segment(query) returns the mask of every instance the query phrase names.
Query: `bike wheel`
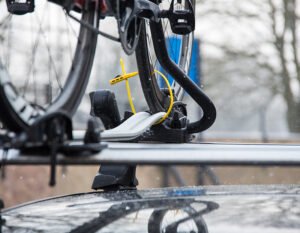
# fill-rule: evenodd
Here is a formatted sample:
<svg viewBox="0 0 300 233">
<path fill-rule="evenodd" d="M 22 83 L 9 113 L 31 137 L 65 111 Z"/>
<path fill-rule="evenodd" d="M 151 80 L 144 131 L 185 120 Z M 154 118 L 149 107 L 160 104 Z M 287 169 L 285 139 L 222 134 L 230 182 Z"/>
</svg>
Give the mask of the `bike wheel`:
<svg viewBox="0 0 300 233">
<path fill-rule="evenodd" d="M 5 0 L 0 2 L 0 99 L 0 118 L 5 127 L 16 132 L 28 129 L 33 123 L 37 117 L 49 112 L 61 110 L 67 112 L 72 115 L 75 111 L 85 91 L 89 78 L 95 51 L 97 39 L 97 33 L 70 19 L 61 6 L 45 1 L 36 1 L 35 12 L 31 14 L 20 16 L 7 13 Z M 96 27 L 98 26 L 98 16 L 93 1 L 84 1 L 81 13 L 72 13 L 79 19 Z"/>
<path fill-rule="evenodd" d="M 154 52 L 149 20 L 144 20 L 144 21 L 141 27 L 141 31 L 139 39 L 139 43 L 136 50 L 137 65 L 138 65 L 140 79 L 145 98 L 149 107 L 151 112 L 156 113 L 154 112 L 165 111 L 169 106 L 169 101 L 168 93 L 165 92 L 166 88 L 162 87 L 160 79 L 153 71 L 158 70 L 166 74 L 166 72 L 162 69 Z M 191 57 L 192 56 L 193 38 L 193 33 L 186 35 L 179 35 L 172 33 L 169 20 L 167 19 L 161 19 L 164 30 L 165 37 L 170 57 L 187 75 L 189 73 Z M 184 90 L 177 82 L 173 82 L 171 86 L 174 94 L 175 100 L 182 101 L 184 96 Z M 179 10 L 185 9 L 188 7 L 187 0 L 181 0 L 176 3 L 174 9 Z M 163 0 L 159 5 L 160 9 L 164 10 L 169 9 L 172 0 Z M 195 1 L 192 0 L 192 5 L 195 11 Z"/>
<path fill-rule="evenodd" d="M 151 215 L 149 219 L 148 226 L 148 232 L 151 233 L 179 232 L 208 233 L 206 224 L 202 216 L 195 211 L 192 207 L 186 207 L 181 209 L 177 209 L 169 210 L 171 209 L 154 210 Z"/>
</svg>

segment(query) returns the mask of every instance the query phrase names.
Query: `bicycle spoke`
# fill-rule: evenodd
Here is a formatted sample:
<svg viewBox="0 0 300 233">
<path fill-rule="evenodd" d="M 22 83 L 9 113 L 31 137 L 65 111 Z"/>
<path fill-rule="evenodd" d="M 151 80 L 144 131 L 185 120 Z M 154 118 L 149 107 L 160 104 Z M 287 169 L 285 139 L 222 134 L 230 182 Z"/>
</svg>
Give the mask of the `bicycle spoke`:
<svg viewBox="0 0 300 233">
<path fill-rule="evenodd" d="M 71 31 L 75 37 L 77 39 L 78 43 L 82 43 L 81 40 L 78 35 L 78 31 L 77 33 L 76 31 L 70 20 L 70 18 L 66 11 L 64 10 L 63 10 L 65 16 L 66 22 L 67 25 L 68 23 L 68 27 L 66 24 L 67 28 L 68 32 L 69 32 Z M 73 55 L 74 54 L 70 53 L 71 59 L 72 57 L 72 63 L 73 61 Z M 68 33 L 69 36 L 70 33 L 69 33 Z M 71 46 L 71 43 L 70 44 Z"/>
<path fill-rule="evenodd" d="M 30 66 L 26 77 L 28 78 L 25 81 L 25 86 L 24 84 L 22 96 L 24 97 L 26 92 L 27 92 L 28 87 L 30 79 L 30 75 L 33 71 L 32 72 L 35 63 L 35 59 L 37 51 L 38 46 L 40 41 L 40 36 L 42 28 L 42 24 L 40 22 L 39 27 L 34 44 L 32 48 L 31 61 L 31 66 Z M 45 11 L 46 8 L 44 6 L 42 22 L 44 20 L 45 14 L 44 15 Z M 31 25 L 32 27 L 32 24 Z"/>
<path fill-rule="evenodd" d="M 68 15 L 67 15 L 65 11 L 64 14 L 65 12 L 66 26 L 68 33 L 68 41 L 69 53 L 71 62 L 73 62 L 73 56 L 72 51 L 73 51 L 71 43 L 70 34 L 70 30 L 74 34 L 77 39 L 78 40 L 79 40 L 74 29 L 70 23 Z M 71 28 L 71 30 L 69 29 Z"/>
<path fill-rule="evenodd" d="M 41 29 L 41 33 L 43 36 L 45 40 L 45 44 L 47 49 L 50 61 L 54 71 L 56 80 L 58 85 L 61 91 L 62 90 L 63 90 L 61 82 L 59 79 L 59 76 L 55 65 L 54 62 L 53 56 L 52 56 L 50 47 L 48 41 L 47 43 L 47 38 L 43 29 L 42 27 Z M 36 14 L 37 21 L 38 20 L 40 23 L 40 20 Z"/>
</svg>

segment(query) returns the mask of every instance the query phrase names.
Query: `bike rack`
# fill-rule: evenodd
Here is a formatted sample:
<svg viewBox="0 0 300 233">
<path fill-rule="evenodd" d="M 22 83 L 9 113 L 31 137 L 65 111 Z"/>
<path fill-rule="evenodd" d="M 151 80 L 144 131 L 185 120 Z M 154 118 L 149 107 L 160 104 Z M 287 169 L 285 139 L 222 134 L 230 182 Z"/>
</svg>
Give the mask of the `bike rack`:
<svg viewBox="0 0 300 233">
<path fill-rule="evenodd" d="M 140 112 L 136 114 L 135 114 L 118 126 L 112 129 L 106 130 L 102 132 L 101 133 L 101 141 L 126 141 L 134 139 L 138 137 L 144 133 L 156 122 L 162 118 L 165 114 L 165 112 L 161 112 L 151 115 L 150 113 L 144 112 Z M 78 130 L 77 131 L 73 131 L 73 135 L 74 139 L 78 140 L 82 140 L 84 138 L 85 132 L 86 131 L 82 131 Z"/>
<path fill-rule="evenodd" d="M 158 22 L 150 21 L 150 27 L 153 40 L 154 49 L 161 66 L 165 69 L 167 73 L 171 75 L 174 79 L 192 98 L 201 108 L 203 112 L 203 115 L 201 119 L 192 123 L 188 123 L 187 127 L 187 131 L 189 134 L 201 132 L 207 129 L 215 122 L 216 116 L 216 109 L 213 103 L 205 93 L 184 73 L 171 59 L 168 53 L 165 40 L 162 23 Z"/>
<path fill-rule="evenodd" d="M 98 165 L 102 164 L 129 165 L 199 165 L 228 166 L 239 166 L 243 165 L 252 166 L 270 165 L 283 166 L 300 166 L 300 158 L 299 153 L 300 149 L 300 145 L 266 144 L 238 144 L 216 143 L 207 143 L 167 144 L 126 143 L 108 142 L 102 142 L 101 144 L 104 148 L 101 152 L 92 154 L 87 156 L 82 155 L 78 156 L 74 155 L 70 156 L 58 153 L 56 160 L 56 165 Z M 52 162 L 50 156 L 23 154 L 20 150 L 10 149 L 5 152 L 3 149 L 0 149 L 0 165 L 48 165 Z"/>
</svg>

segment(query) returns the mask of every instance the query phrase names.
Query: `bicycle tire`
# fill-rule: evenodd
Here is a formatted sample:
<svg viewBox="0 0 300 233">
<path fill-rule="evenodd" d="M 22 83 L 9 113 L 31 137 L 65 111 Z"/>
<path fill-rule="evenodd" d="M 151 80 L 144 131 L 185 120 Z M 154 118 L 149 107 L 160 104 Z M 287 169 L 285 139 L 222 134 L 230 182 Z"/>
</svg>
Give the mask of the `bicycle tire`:
<svg viewBox="0 0 300 233">
<path fill-rule="evenodd" d="M 70 55 L 72 57 L 70 69 L 66 78 L 63 87 L 61 87 L 60 92 L 54 100 L 48 104 L 47 108 L 38 107 L 34 104 L 26 100 L 19 92 L 10 78 L 10 74 L 8 73 L 6 68 L 1 61 L 1 56 L 0 59 L 0 119 L 4 126 L 6 128 L 15 132 L 19 132 L 28 129 L 33 123 L 36 118 L 47 112 L 60 111 L 64 111 L 71 115 L 75 112 L 83 96 L 89 79 L 95 52 L 97 40 L 97 33 L 81 25 L 79 26 L 78 35 L 73 31 L 75 39 L 75 43 L 73 57 Z M 84 5 L 81 14 L 81 20 L 98 27 L 99 23 L 97 12 L 93 1 L 84 1 Z"/>
<path fill-rule="evenodd" d="M 170 104 L 170 100 L 167 94 L 160 87 L 158 83 L 156 75 L 153 71 L 156 69 L 160 70 L 159 63 L 155 56 L 154 49 L 150 47 L 153 46 L 152 43 L 149 21 L 145 20 L 144 21 L 141 26 L 141 30 L 140 34 L 139 41 L 136 51 L 136 57 L 140 80 L 144 95 L 151 112 L 154 113 L 167 110 Z M 181 45 L 184 44 L 180 49 L 180 53 L 177 60 L 173 61 L 177 63 L 180 68 L 187 74 L 189 73 L 191 57 L 192 56 L 193 38 L 193 33 L 183 36 L 175 35 L 175 38 L 179 38 L 181 41 Z M 182 101 L 184 96 L 184 91 L 181 86 L 177 82 L 173 82 L 172 88 L 175 101 Z M 170 23 L 162 22 L 165 31 L 165 35 L 166 41 L 171 37 L 168 35 L 167 28 Z M 192 0 L 192 4 L 195 11 L 195 2 L 196 1 Z M 169 21 L 166 19 L 162 19 L 162 21 Z M 155 64 L 152 64 L 156 58 Z M 167 1 L 171 4 L 171 1 Z M 173 49 L 171 46 L 171 50 Z"/>
<path fill-rule="evenodd" d="M 148 226 L 148 232 L 151 233 L 156 233 L 167 232 L 165 227 L 168 227 L 168 224 L 164 224 L 164 220 L 166 216 L 170 210 L 168 209 L 162 209 L 160 210 L 154 210 L 151 215 L 149 219 Z M 193 222 L 193 223 L 191 227 L 196 228 L 197 232 L 202 233 L 206 233 L 208 232 L 206 223 L 201 215 L 197 215 L 197 211 L 196 210 L 189 206 L 186 207 L 181 209 L 172 210 L 177 213 L 177 212 L 181 211 L 187 215 L 187 216 L 191 218 L 188 220 Z M 171 233 L 172 232 L 180 232 L 182 231 L 178 231 L 179 224 L 174 226 L 177 229 L 172 229 Z M 183 225 L 184 223 L 186 226 L 188 221 L 183 221 Z M 189 230 L 189 232 L 196 232 L 194 228 L 193 230 Z M 172 220 L 174 224 L 174 219 L 173 220 L 172 218 Z M 173 214 L 173 218 L 174 218 L 174 213 Z"/>
</svg>

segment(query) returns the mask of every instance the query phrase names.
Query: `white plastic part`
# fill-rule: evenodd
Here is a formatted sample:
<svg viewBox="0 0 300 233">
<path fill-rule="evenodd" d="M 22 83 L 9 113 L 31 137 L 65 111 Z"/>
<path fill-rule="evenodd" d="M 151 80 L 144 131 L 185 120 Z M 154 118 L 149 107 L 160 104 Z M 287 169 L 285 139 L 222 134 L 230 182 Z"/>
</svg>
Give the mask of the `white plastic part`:
<svg viewBox="0 0 300 233">
<path fill-rule="evenodd" d="M 161 119 L 161 118 L 167 113 L 163 112 L 156 113 L 152 115 L 150 113 L 144 112 L 139 112 L 131 117 L 115 128 L 101 132 L 101 141 L 124 141 L 134 139 L 141 135 L 149 129 L 153 124 Z M 74 139 L 83 139 L 85 132 L 83 131 L 73 131 L 73 135 Z"/>
</svg>

